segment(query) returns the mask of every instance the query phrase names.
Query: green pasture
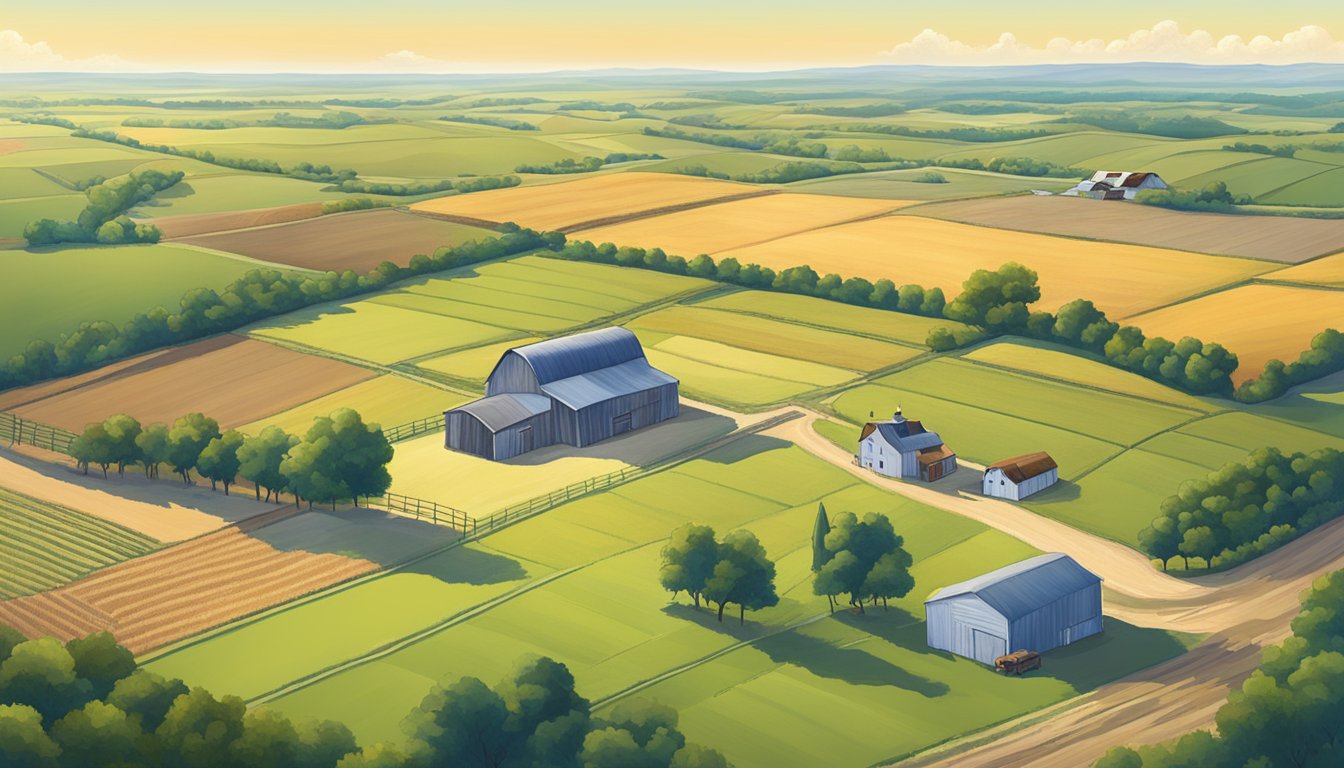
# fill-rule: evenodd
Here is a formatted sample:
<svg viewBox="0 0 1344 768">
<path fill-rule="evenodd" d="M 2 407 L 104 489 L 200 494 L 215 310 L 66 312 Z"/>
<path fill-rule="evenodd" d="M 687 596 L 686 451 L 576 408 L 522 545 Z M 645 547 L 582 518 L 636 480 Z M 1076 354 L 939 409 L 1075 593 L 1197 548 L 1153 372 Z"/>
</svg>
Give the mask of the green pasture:
<svg viewBox="0 0 1344 768">
<path fill-rule="evenodd" d="M 0 600 L 45 591 L 76 580 L 90 572 L 152 551 L 160 545 L 155 540 L 120 526 L 83 513 L 0 488 Z"/>
<path fill-rule="evenodd" d="M 908 314 L 867 308 L 821 299 L 797 295 L 762 291 L 738 291 L 699 302 L 698 306 L 762 316 L 804 325 L 816 326 L 863 336 L 873 336 L 923 347 L 930 331 L 939 327 L 964 327 L 959 323 L 940 318 L 931 318 Z"/>
<path fill-rule="evenodd" d="M 74 220 L 87 204 L 87 198 L 81 193 L 67 193 L 37 197 L 0 200 L 0 239 L 8 239 L 21 240 L 25 228 L 30 222 L 45 218 L 60 220 Z"/>
<path fill-rule="evenodd" d="M 418 361 L 416 367 L 472 382 L 479 387 L 483 387 L 485 380 L 503 353 L 517 346 L 539 341 L 539 337 L 526 337 L 478 347 Z"/>
<path fill-rule="evenodd" d="M 2 251 L 0 261 L 0 325 L 8 330 L 0 338 L 0 358 L 16 354 L 32 339 L 55 341 L 85 321 L 107 321 L 120 325 L 136 314 L 161 306 L 175 311 L 184 292 L 197 288 L 222 288 L 245 272 L 258 266 L 255 262 L 204 249 L 166 244 L 144 245 L 93 246 Z"/>
<path fill-rule="evenodd" d="M 254 174 L 231 172 L 215 167 L 217 174 L 189 177 L 173 187 L 158 194 L 150 201 L 133 209 L 132 214 L 140 218 L 160 217 L 256 209 L 335 200 L 352 196 L 342 193 L 324 191 L 325 184 L 270 174 Z"/>
<path fill-rule="evenodd" d="M 38 198 L 63 195 L 69 196 L 72 189 L 30 168 L 16 167 L 0 168 L 0 202 L 16 199 Z"/>
</svg>

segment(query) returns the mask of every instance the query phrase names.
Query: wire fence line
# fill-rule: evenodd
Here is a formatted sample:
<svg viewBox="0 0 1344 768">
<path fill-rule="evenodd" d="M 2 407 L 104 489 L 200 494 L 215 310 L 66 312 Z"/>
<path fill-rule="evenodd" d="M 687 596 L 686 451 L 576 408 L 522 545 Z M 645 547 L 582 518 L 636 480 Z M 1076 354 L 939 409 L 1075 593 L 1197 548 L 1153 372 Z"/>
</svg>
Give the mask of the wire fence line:
<svg viewBox="0 0 1344 768">
<path fill-rule="evenodd" d="M 23 418 L 9 412 L 0 412 L 0 441 L 5 441 L 11 446 L 24 444 L 69 455 L 71 442 L 79 435 L 68 430 Z"/>
</svg>

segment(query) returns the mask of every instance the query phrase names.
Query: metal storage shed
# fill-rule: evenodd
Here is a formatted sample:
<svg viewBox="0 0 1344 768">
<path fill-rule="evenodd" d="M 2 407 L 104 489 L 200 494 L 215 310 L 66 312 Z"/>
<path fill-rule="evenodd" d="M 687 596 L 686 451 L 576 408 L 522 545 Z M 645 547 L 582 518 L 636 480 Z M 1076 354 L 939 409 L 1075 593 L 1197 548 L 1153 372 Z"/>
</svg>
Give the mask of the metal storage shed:
<svg viewBox="0 0 1344 768">
<path fill-rule="evenodd" d="M 944 650 L 993 666 L 995 658 L 1016 650 L 1044 652 L 1102 632 L 1101 579 L 1063 553 L 1051 553 L 1031 558 L 939 590 L 925 601 L 928 646 Z"/>
<path fill-rule="evenodd" d="M 505 352 L 486 381 L 486 397 L 445 413 L 445 445 L 450 448 L 501 461 L 545 445 L 563 443 L 580 447 L 678 416 L 678 380 L 650 365 L 637 338 L 628 329 L 613 327 L 521 346 Z"/>
</svg>

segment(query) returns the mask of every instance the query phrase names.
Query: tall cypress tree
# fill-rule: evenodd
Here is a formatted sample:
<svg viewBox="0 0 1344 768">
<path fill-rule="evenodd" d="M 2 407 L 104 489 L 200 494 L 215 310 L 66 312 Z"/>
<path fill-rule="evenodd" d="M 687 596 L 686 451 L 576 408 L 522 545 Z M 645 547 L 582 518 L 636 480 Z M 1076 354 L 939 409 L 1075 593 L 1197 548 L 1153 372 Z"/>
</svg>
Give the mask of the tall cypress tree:
<svg viewBox="0 0 1344 768">
<path fill-rule="evenodd" d="M 813 555 L 812 560 L 812 572 L 818 571 L 830 560 L 832 556 L 825 546 L 825 537 L 830 532 L 831 528 L 824 504 L 819 502 L 817 515 L 814 525 L 812 540 Z"/>
</svg>

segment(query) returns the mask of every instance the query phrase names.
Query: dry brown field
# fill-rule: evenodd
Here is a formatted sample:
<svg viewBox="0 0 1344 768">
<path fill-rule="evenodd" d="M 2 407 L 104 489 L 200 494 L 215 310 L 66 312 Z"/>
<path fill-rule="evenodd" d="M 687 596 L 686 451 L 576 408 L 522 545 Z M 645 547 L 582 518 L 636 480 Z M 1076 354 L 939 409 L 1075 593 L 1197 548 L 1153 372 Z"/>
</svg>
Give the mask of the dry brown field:
<svg viewBox="0 0 1344 768">
<path fill-rule="evenodd" d="M 122 645 L 139 654 L 377 569 L 373 562 L 338 555 L 279 550 L 248 534 L 254 529 L 298 513 L 291 507 L 105 569 L 56 590 L 0 602 L 0 621 L 31 637 L 51 635 L 65 641 L 100 631 L 110 631 Z"/>
<path fill-rule="evenodd" d="M 385 260 L 405 266 L 413 255 L 433 253 L 437 248 L 492 236 L 487 230 L 388 209 L 377 209 L 326 216 L 287 224 L 184 238 L 181 242 L 238 254 L 265 261 L 308 269 L 367 272 Z"/>
<path fill-rule="evenodd" d="M 612 220 L 748 194 L 769 193 L 754 186 L 725 181 L 672 174 L 628 172 L 596 176 L 569 182 L 495 190 L 428 200 L 412 205 L 410 210 L 497 222 L 511 221 L 533 229 L 570 231 Z"/>
<path fill-rule="evenodd" d="M 322 203 L 301 203 L 270 208 L 202 214 L 192 214 L 149 219 L 148 223 L 158 226 L 165 239 L 181 238 L 208 233 L 279 224 L 318 217 L 321 213 Z"/>
<path fill-rule="evenodd" d="M 804 194 L 783 193 L 701 206 L 684 211 L 583 230 L 575 234 L 576 239 L 646 247 L 659 247 L 670 253 L 688 257 L 702 253 L 713 253 L 764 242 L 786 236 L 890 212 L 909 203 L 901 201 Z"/>
<path fill-rule="evenodd" d="M 982 227 L 907 215 L 892 215 L 803 233 L 757 245 L 723 252 L 719 255 L 778 269 L 807 264 L 820 273 L 835 272 L 847 277 L 888 278 L 899 284 L 912 283 L 942 288 L 950 297 L 958 293 L 964 280 L 978 268 L 994 269 L 1006 262 L 1018 262 L 1038 271 L 1042 295 L 1039 308 L 1051 310 L 1077 298 L 1088 298 L 1116 320 L 1245 279 L 1275 268 L 1264 262 L 1131 245 L 1104 243 Z"/>
<path fill-rule="evenodd" d="M 1148 334 L 1164 336 L 1173 340 L 1189 336 L 1220 343 L 1238 355 L 1241 365 L 1232 377 L 1238 383 L 1258 375 L 1267 361 L 1274 358 L 1290 363 L 1309 347 L 1312 338 L 1327 327 L 1340 327 L 1344 312 L 1344 291 L 1261 284 L 1252 284 L 1213 294 L 1131 318 L 1129 322 L 1140 327 Z"/>
<path fill-rule="evenodd" d="M 911 214 L 997 228 L 1126 243 L 1213 254 L 1262 259 L 1293 264 L 1344 249 L 1344 221 L 1281 216 L 1252 216 L 1176 211 L 1131 203 L 1053 196 L 1014 196 L 944 202 L 918 206 Z"/>
<path fill-rule="evenodd" d="M 174 354 L 152 357 L 143 365 L 127 366 L 108 376 L 90 379 L 81 385 L 10 409 L 21 417 L 75 431 L 115 413 L 128 413 L 143 422 L 170 421 L 184 414 L 199 411 L 216 419 L 226 428 L 249 423 L 376 376 L 374 372 L 352 365 L 237 336 L 221 335 L 173 350 Z"/>
</svg>

